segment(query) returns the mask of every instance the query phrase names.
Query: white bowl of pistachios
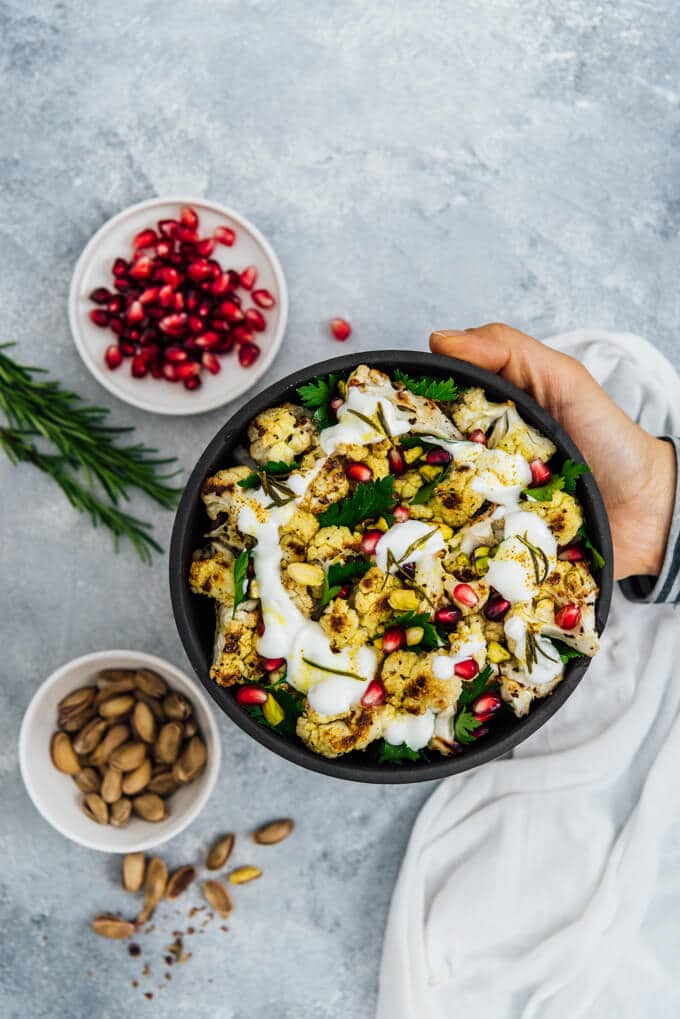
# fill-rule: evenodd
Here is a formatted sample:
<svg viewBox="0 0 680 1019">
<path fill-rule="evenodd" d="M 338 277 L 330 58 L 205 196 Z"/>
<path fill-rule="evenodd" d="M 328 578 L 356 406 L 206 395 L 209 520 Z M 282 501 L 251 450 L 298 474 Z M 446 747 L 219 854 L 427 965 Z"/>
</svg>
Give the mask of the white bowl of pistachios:
<svg viewBox="0 0 680 1019">
<path fill-rule="evenodd" d="M 19 735 L 19 762 L 24 784 L 36 808 L 55 829 L 71 840 L 90 849 L 120 853 L 148 850 L 169 840 L 189 825 L 207 803 L 219 771 L 221 750 L 219 734 L 206 694 L 178 668 L 157 656 L 129 650 L 108 650 L 85 655 L 62 666 L 41 685 L 28 706 Z"/>
</svg>

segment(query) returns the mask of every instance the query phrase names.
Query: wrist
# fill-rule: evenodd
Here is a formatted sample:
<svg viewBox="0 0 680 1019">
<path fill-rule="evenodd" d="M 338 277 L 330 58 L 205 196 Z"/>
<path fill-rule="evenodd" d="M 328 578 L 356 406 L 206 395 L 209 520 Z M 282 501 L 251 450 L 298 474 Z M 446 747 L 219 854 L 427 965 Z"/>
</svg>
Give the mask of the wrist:
<svg viewBox="0 0 680 1019">
<path fill-rule="evenodd" d="M 640 568 L 636 572 L 641 575 L 658 576 L 662 570 L 675 507 L 677 467 L 675 451 L 673 444 L 662 439 L 653 439 L 650 445 L 647 478 L 647 483 L 644 487 L 646 524 L 644 541 L 640 544 Z"/>
</svg>

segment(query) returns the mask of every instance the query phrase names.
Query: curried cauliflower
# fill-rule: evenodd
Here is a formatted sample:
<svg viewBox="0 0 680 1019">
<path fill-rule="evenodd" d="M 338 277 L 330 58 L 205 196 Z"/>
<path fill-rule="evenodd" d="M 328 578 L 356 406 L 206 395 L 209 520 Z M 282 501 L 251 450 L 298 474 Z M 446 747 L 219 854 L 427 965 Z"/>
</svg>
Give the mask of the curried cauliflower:
<svg viewBox="0 0 680 1019">
<path fill-rule="evenodd" d="M 486 432 L 498 419 L 504 415 L 511 403 L 496 404 L 489 401 L 481 388 L 473 387 L 465 390 L 460 401 L 455 406 L 452 413 L 454 422 L 463 434 L 467 436 L 476 429 L 480 429 Z"/>
<path fill-rule="evenodd" d="M 393 710 L 387 703 L 379 706 L 369 708 L 358 705 L 345 715 L 334 718 L 322 716 L 309 709 L 297 719 L 297 735 L 310 749 L 328 758 L 334 758 L 352 751 L 364 750 L 371 742 L 382 737 L 383 733 L 393 717 Z"/>
<path fill-rule="evenodd" d="M 280 528 L 279 539 L 282 552 L 282 562 L 284 566 L 293 561 L 304 561 L 307 555 L 308 544 L 313 541 L 315 536 L 319 529 L 318 519 L 311 513 L 298 509 L 285 525 Z"/>
<path fill-rule="evenodd" d="M 586 566 L 582 563 L 572 563 L 558 559 L 540 589 L 538 597 L 554 599 L 558 605 L 573 602 L 583 603 L 589 601 L 594 601 L 598 588 Z"/>
<path fill-rule="evenodd" d="M 214 652 L 210 675 L 220 686 L 228 686 L 246 681 L 257 680 L 263 675 L 262 661 L 256 651 L 258 616 L 256 612 L 239 611 L 235 619 L 231 619 L 231 606 L 218 605 L 217 610 Z"/>
<path fill-rule="evenodd" d="M 360 647 L 368 642 L 368 632 L 360 626 L 359 616 L 355 609 L 349 606 L 346 600 L 342 598 L 336 598 L 325 609 L 319 620 L 321 627 L 328 636 L 333 650 L 337 651 L 347 647 Z"/>
<path fill-rule="evenodd" d="M 461 464 L 452 470 L 442 483 L 436 486 L 431 504 L 435 518 L 440 519 L 455 528 L 459 528 L 468 522 L 484 503 L 484 496 L 473 489 L 472 484 L 476 475 L 471 465 Z"/>
<path fill-rule="evenodd" d="M 529 463 L 535 459 L 539 459 L 546 462 L 555 454 L 556 450 L 554 443 L 523 420 L 513 404 L 509 404 L 505 412 L 496 422 L 488 441 L 489 448 L 501 449 L 509 453 L 518 453 L 526 459 Z"/>
<path fill-rule="evenodd" d="M 327 458 L 323 465 L 314 478 L 308 488 L 300 503 L 302 509 L 315 514 L 320 514 L 332 504 L 345 497 L 349 491 L 349 484 L 342 461 L 338 457 L 332 456 Z"/>
<path fill-rule="evenodd" d="M 455 676 L 451 679 L 439 679 L 433 674 L 432 667 L 433 654 L 423 655 L 410 651 L 400 650 L 388 655 L 383 662 L 381 678 L 387 692 L 387 701 L 399 712 L 421 715 L 428 707 L 437 712 L 455 706 L 461 691 L 461 680 Z"/>
<path fill-rule="evenodd" d="M 267 409 L 258 415 L 251 423 L 248 430 L 251 457 L 263 465 L 269 461 L 291 463 L 295 458 L 318 444 L 318 434 L 310 417 L 304 409 L 288 402 L 277 407 Z"/>
<path fill-rule="evenodd" d="M 309 544 L 307 554 L 310 562 L 319 562 L 326 565 L 336 562 L 343 562 L 360 552 L 361 536 L 358 532 L 352 532 L 347 526 L 327 526 L 319 529 Z"/>
<path fill-rule="evenodd" d="M 584 521 L 581 509 L 574 497 L 565 491 L 555 491 L 550 502 L 541 502 L 529 499 L 522 503 L 522 509 L 536 513 L 544 519 L 554 534 L 558 545 L 565 545 L 574 539 Z"/>
<path fill-rule="evenodd" d="M 213 542 L 196 554 L 190 568 L 189 581 L 191 588 L 194 593 L 206 595 L 227 606 L 232 607 L 234 598 L 233 563 L 234 557 L 231 551 L 218 543 Z"/>
<path fill-rule="evenodd" d="M 370 638 L 380 632 L 394 615 L 394 611 L 389 601 L 390 592 L 401 586 L 392 575 L 386 575 L 377 567 L 373 567 L 366 572 L 359 582 L 354 595 L 354 606 L 359 617 L 360 624 L 367 632 Z"/>
</svg>

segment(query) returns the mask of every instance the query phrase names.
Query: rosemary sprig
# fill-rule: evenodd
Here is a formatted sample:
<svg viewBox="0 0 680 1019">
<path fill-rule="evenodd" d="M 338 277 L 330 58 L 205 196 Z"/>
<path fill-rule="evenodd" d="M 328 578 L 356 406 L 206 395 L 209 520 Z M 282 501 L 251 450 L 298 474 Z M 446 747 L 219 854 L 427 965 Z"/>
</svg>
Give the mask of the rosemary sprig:
<svg viewBox="0 0 680 1019">
<path fill-rule="evenodd" d="M 536 583 L 539 585 L 545 581 L 549 571 L 549 562 L 546 553 L 540 548 L 529 541 L 526 533 L 523 535 L 517 535 L 518 540 L 526 547 L 530 554 L 535 575 Z"/>
<path fill-rule="evenodd" d="M 349 671 L 341 670 L 325 666 L 303 656 L 302 661 L 309 666 L 323 672 L 336 675 L 349 677 L 350 678 L 361 681 L 365 681 L 365 677 L 356 674 Z"/>
<path fill-rule="evenodd" d="M 545 651 L 539 644 L 533 631 L 527 630 L 525 641 L 525 654 L 527 665 L 527 669 L 530 674 L 538 660 L 538 654 L 540 654 L 548 660 L 556 663 L 559 659 L 554 658 Z"/>
</svg>

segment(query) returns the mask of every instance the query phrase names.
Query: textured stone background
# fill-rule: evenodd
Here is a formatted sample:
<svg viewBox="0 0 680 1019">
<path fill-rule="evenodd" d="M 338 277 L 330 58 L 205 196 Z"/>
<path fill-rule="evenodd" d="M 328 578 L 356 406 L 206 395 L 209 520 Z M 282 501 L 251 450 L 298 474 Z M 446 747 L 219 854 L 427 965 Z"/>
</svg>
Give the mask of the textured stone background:
<svg viewBox="0 0 680 1019">
<path fill-rule="evenodd" d="M 213 197 L 249 215 L 273 241 L 287 273 L 293 303 L 286 343 L 266 381 L 340 350 L 321 325 L 332 314 L 347 314 L 356 330 L 348 350 L 393 345 L 422 348 L 431 329 L 502 318 L 539 335 L 586 324 L 642 332 L 680 364 L 678 267 L 680 207 L 678 46 L 680 11 L 674 3 L 511 0 L 396 2 L 175 2 L 6 0 L 0 4 L 3 101 L 0 105 L 0 273 L 5 339 L 15 339 L 22 357 L 50 368 L 84 395 L 112 407 L 116 422 L 137 424 L 141 438 L 174 452 L 187 469 L 225 417 L 220 411 L 196 420 L 160 421 L 117 403 L 88 376 L 69 337 L 65 299 L 73 264 L 89 236 L 114 212 L 151 195 L 182 192 Z M 0 693 L 2 1015 L 21 1017 L 218 1014 L 228 1019 L 371 1016 L 385 910 L 411 823 L 429 787 L 382 789 L 343 784 L 304 772 L 253 745 L 224 718 L 221 723 L 225 756 L 220 787 L 202 818 L 167 850 L 173 864 L 198 856 L 213 833 L 290 813 L 300 822 L 294 840 L 259 854 L 267 876 L 241 893 L 228 935 L 215 928 L 194 937 L 194 956 L 165 987 L 161 951 L 177 921 L 170 910 L 135 961 L 122 946 L 91 937 L 87 921 L 98 908 L 124 908 L 115 886 L 116 861 L 69 845 L 38 817 L 18 780 L 15 743 L 23 708 L 44 676 L 72 656 L 111 645 L 145 649 L 187 666 L 170 615 L 165 559 L 143 568 L 127 548 L 113 557 L 108 536 L 76 518 L 59 493 L 30 469 L 0 465 L 3 648 Z M 166 542 L 172 518 L 142 506 Z M 146 959 L 153 973 L 132 990 Z"/>
</svg>

